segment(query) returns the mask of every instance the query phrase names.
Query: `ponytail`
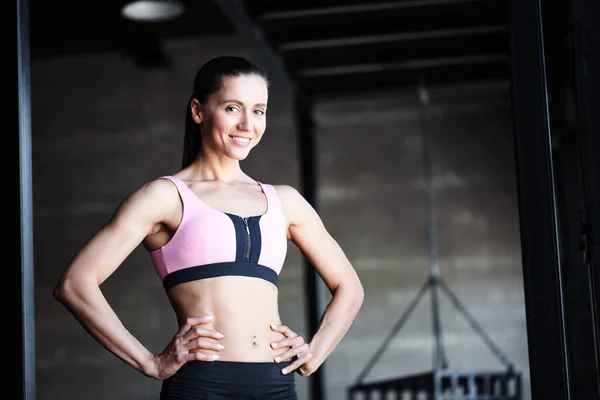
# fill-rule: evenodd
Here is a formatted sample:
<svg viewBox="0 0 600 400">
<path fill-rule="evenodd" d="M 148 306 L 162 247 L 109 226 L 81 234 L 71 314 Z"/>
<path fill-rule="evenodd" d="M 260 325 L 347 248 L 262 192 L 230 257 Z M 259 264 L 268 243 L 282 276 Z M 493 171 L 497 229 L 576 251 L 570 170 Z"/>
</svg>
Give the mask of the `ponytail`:
<svg viewBox="0 0 600 400">
<path fill-rule="evenodd" d="M 194 122 L 190 108 L 192 100 L 191 98 L 186 109 L 184 138 L 182 164 L 182 169 L 190 165 L 201 150 L 201 130 L 199 125 Z"/>
</svg>

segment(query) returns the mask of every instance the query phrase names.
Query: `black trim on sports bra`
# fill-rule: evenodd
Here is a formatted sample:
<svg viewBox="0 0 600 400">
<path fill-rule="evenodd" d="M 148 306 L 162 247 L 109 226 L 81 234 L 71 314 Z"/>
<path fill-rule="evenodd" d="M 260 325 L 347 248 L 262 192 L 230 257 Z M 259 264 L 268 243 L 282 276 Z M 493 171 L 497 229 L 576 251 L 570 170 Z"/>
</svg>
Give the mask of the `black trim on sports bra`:
<svg viewBox="0 0 600 400">
<path fill-rule="evenodd" d="M 278 274 L 271 268 L 255 263 L 233 261 L 235 262 L 224 262 L 201 265 L 187 268 L 175 271 L 165 276 L 162 283 L 166 291 L 169 291 L 172 287 L 182 283 L 203 279 L 222 276 L 240 276 L 253 277 L 263 279 L 272 283 L 278 287 Z"/>
</svg>

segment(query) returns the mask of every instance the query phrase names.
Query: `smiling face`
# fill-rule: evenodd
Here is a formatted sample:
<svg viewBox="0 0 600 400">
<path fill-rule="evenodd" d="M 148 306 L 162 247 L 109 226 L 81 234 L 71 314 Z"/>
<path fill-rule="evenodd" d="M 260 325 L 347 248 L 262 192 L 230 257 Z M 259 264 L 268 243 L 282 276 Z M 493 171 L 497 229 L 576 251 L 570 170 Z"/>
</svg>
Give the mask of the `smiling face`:
<svg viewBox="0 0 600 400">
<path fill-rule="evenodd" d="M 220 90 L 208 97 L 206 104 L 202 105 L 195 98 L 192 102 L 192 115 L 195 122 L 202 124 L 202 139 L 204 151 L 217 152 L 237 160 L 244 160 L 248 155 L 251 149 L 258 144 L 266 128 L 266 114 L 268 95 L 267 83 L 261 76 L 252 74 L 223 78 Z"/>
</svg>

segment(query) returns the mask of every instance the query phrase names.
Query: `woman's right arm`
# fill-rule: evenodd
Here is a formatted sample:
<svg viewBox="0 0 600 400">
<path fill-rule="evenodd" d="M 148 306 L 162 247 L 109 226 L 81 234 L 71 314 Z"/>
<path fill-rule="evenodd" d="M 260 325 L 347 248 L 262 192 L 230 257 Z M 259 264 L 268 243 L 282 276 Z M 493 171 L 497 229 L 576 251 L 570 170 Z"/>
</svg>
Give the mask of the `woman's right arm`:
<svg viewBox="0 0 600 400">
<path fill-rule="evenodd" d="M 164 379 L 176 371 L 179 366 L 190 359 L 202 359 L 203 353 L 197 352 L 186 355 L 188 349 L 202 336 L 218 336 L 217 332 L 207 332 L 197 325 L 210 321 L 204 317 L 189 320 L 177 333 L 161 358 L 157 357 L 139 342 L 123 325 L 101 291 L 100 286 L 122 263 L 143 240 L 146 236 L 153 233 L 162 222 L 174 217 L 168 213 L 175 213 L 180 210 L 174 202 L 180 201 L 174 186 L 166 180 L 156 180 L 143 185 L 121 203 L 112 217 L 76 254 L 64 271 L 53 292 L 54 297 L 66 307 L 86 330 L 102 345 L 129 365 L 146 375 L 158 379 Z"/>
</svg>

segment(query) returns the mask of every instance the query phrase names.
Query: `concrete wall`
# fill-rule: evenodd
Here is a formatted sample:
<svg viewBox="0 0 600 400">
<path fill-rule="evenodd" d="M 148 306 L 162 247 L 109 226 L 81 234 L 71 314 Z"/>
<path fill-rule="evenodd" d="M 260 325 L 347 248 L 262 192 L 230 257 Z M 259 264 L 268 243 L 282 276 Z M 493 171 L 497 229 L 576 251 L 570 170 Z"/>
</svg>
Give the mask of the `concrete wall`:
<svg viewBox="0 0 600 400">
<path fill-rule="evenodd" d="M 342 246 L 357 270 L 367 291 L 364 305 L 350 331 L 324 365 L 329 400 L 340 400 L 384 340 L 425 281 L 428 271 L 427 205 L 421 160 L 421 133 L 430 136 L 437 216 L 438 251 L 442 278 L 524 377 L 524 399 L 529 399 L 527 347 L 509 99 L 506 91 L 485 92 L 433 97 L 428 108 L 420 111 L 414 95 L 318 101 L 315 114 L 318 128 L 319 212 L 329 230 Z M 171 70 L 140 71 L 118 54 L 102 54 L 32 62 L 32 105 L 37 391 L 38 400 L 118 400 L 157 399 L 160 384 L 132 370 L 96 343 L 51 295 L 53 287 L 72 255 L 109 217 L 122 199 L 145 181 L 176 171 L 180 162 L 184 111 L 196 68 L 213 55 L 232 54 L 254 57 L 245 44 L 234 37 L 210 37 L 169 43 L 166 50 L 175 63 Z M 126 327 L 153 351 L 160 352 L 174 332 L 175 319 L 146 253 L 139 247 L 103 286 L 104 292 Z M 290 184 L 299 188 L 299 166 L 290 99 L 273 84 L 266 136 L 242 166 L 255 178 L 265 182 Z M 373 368 L 366 381 L 432 370 L 431 314 L 428 294 Z M 442 294 L 441 315 L 445 349 L 451 369 L 475 371 L 504 368 L 482 340 Z M 284 322 L 307 337 L 302 256 L 292 244 L 280 280 L 280 308 Z M 308 399 L 307 379 L 298 377 L 300 399 Z"/>
</svg>

